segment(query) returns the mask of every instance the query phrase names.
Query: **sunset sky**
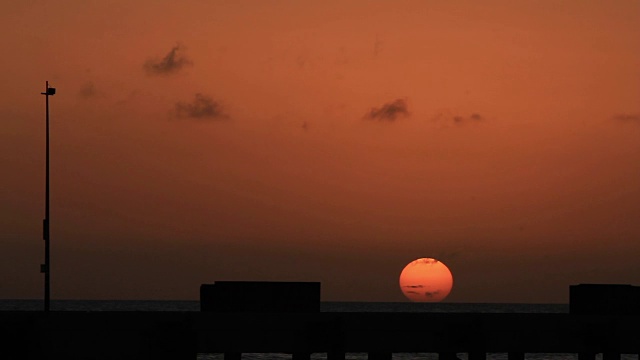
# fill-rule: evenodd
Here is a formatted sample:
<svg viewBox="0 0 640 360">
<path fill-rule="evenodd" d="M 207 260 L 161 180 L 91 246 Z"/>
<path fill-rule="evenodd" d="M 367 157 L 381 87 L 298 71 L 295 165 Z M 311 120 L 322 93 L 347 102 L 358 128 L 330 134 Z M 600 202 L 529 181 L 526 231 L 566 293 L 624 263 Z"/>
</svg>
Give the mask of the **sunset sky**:
<svg viewBox="0 0 640 360">
<path fill-rule="evenodd" d="M 58 92 L 51 99 L 51 294 L 53 299 L 197 299 L 200 284 L 223 280 L 321 281 L 323 301 L 407 301 L 398 285 L 398 276 L 407 263 L 422 257 L 438 258 L 449 267 L 455 279 L 449 302 L 568 302 L 569 285 L 581 283 L 618 283 L 640 285 L 640 1 L 624 1 L 444 1 L 271 1 L 135 0 L 4 1 L 0 7 L 1 81 L 0 100 L 0 299 L 42 298 L 44 249 L 41 224 L 44 214 L 45 104 L 43 93 L 47 79 Z"/>
</svg>

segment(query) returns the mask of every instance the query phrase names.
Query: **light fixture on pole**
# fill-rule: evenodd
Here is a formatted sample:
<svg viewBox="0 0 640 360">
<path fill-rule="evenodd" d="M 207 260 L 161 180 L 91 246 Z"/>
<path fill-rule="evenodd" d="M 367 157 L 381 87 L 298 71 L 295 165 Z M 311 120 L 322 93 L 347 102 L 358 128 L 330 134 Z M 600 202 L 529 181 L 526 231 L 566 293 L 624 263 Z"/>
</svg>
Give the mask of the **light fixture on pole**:
<svg viewBox="0 0 640 360">
<path fill-rule="evenodd" d="M 50 210 L 49 201 L 49 96 L 55 95 L 56 89 L 49 86 L 48 81 L 46 81 L 46 85 L 45 92 L 41 93 L 46 99 L 46 147 L 45 192 L 45 217 L 43 221 L 43 236 L 45 243 L 45 263 L 41 265 L 41 272 L 45 274 L 44 295 L 44 311 L 47 312 L 50 310 L 50 243 L 49 220 L 49 208 Z"/>
</svg>

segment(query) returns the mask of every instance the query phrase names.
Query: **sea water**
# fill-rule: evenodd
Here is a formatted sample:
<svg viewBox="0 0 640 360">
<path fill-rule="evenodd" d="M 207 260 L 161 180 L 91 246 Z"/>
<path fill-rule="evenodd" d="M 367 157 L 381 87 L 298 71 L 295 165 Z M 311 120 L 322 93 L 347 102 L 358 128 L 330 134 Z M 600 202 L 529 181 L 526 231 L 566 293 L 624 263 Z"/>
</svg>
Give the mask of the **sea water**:
<svg viewBox="0 0 640 360">
<path fill-rule="evenodd" d="M 322 302 L 320 311 L 327 312 L 423 312 L 454 313 L 477 312 L 486 313 L 569 313 L 569 304 L 517 304 L 497 303 L 485 304 L 463 303 L 423 303 L 357 302 Z M 53 300 L 51 304 L 51 311 L 199 311 L 199 301 L 116 301 L 102 300 L 98 301 L 74 300 Z M 43 309 L 43 304 L 41 300 L 0 300 L 0 311 L 38 311 Z M 524 358 L 534 360 L 577 360 L 577 354 L 561 354 L 527 353 Z M 437 360 L 439 355 L 431 353 L 393 353 L 393 360 Z M 273 354 L 243 353 L 242 360 L 291 360 L 291 354 Z M 198 354 L 197 360 L 223 360 L 223 354 Z M 346 353 L 346 360 L 367 360 L 367 353 Z M 507 353 L 488 353 L 487 360 L 507 360 Z M 315 353 L 311 355 L 311 360 L 326 360 L 326 353 Z M 638 360 L 638 354 L 622 354 L 622 360 Z M 467 353 L 458 353 L 458 359 L 467 360 Z M 601 360 L 603 355 L 598 354 L 596 359 Z"/>
</svg>

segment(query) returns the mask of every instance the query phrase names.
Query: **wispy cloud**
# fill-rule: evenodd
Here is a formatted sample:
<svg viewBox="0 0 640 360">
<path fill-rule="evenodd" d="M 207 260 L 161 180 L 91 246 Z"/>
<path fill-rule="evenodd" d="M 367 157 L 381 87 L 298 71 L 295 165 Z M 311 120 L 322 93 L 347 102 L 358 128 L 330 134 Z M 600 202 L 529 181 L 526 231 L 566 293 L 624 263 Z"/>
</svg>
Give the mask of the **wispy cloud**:
<svg viewBox="0 0 640 360">
<path fill-rule="evenodd" d="M 461 116 L 459 115 L 453 116 L 453 119 L 454 123 L 459 124 L 470 122 L 478 122 L 484 120 L 483 116 L 477 113 L 473 113 L 469 116 Z"/>
<path fill-rule="evenodd" d="M 487 120 L 484 116 L 478 113 L 472 113 L 468 115 L 464 115 L 453 113 L 448 110 L 444 110 L 435 114 L 433 118 L 434 121 L 443 122 L 450 122 L 456 125 L 461 125 L 474 123 L 478 123 Z"/>
<path fill-rule="evenodd" d="M 184 55 L 184 47 L 178 44 L 171 49 L 162 59 L 154 58 L 156 59 L 150 59 L 145 62 L 144 67 L 148 74 L 155 75 L 168 75 L 176 73 L 185 67 L 194 63 Z"/>
<path fill-rule="evenodd" d="M 425 286 L 423 285 L 406 285 L 403 287 L 410 288 L 422 288 Z"/>
<path fill-rule="evenodd" d="M 425 292 L 425 296 L 429 298 L 431 298 L 439 294 L 441 292 L 438 290 L 431 292 Z"/>
<path fill-rule="evenodd" d="M 408 110 L 408 106 L 406 100 L 402 99 L 397 99 L 391 102 L 383 104 L 380 108 L 373 108 L 366 114 L 364 118 L 370 120 L 374 120 L 391 122 L 395 121 L 398 117 L 408 117 L 410 114 Z"/>
<path fill-rule="evenodd" d="M 197 92 L 193 101 L 191 102 L 178 102 L 175 106 L 175 115 L 179 118 L 189 118 L 203 120 L 219 120 L 228 118 L 228 115 L 223 110 L 221 105 L 210 97 Z"/>
<path fill-rule="evenodd" d="M 382 45 L 382 41 L 380 39 L 378 35 L 376 35 L 376 36 L 373 47 L 373 56 L 376 57 L 377 57 L 381 50 Z"/>
<path fill-rule="evenodd" d="M 437 264 L 439 261 L 435 259 L 431 258 L 423 258 L 418 260 L 420 263 L 429 264 Z"/>
<path fill-rule="evenodd" d="M 620 113 L 622 114 L 617 114 L 613 116 L 613 119 L 617 121 L 628 122 L 640 122 L 640 114 L 639 114 Z"/>
<path fill-rule="evenodd" d="M 79 96 L 84 99 L 95 98 L 98 94 L 98 92 L 93 82 L 86 82 L 80 89 L 78 93 Z"/>
</svg>

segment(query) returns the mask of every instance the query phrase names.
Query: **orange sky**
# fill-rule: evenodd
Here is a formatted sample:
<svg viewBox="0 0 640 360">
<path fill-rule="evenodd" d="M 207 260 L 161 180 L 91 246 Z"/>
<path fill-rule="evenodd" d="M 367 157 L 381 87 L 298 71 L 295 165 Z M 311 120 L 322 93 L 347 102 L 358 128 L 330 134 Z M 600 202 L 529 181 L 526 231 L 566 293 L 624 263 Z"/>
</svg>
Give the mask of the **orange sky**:
<svg viewBox="0 0 640 360">
<path fill-rule="evenodd" d="M 41 223 L 44 213 L 44 80 L 58 89 L 51 101 L 51 178 L 52 298 L 64 299 L 197 299 L 199 284 L 221 280 L 289 280 L 322 281 L 323 300 L 406 301 L 398 286 L 398 275 L 406 264 L 419 257 L 437 257 L 451 269 L 455 284 L 447 302 L 568 302 L 568 285 L 589 282 L 640 283 L 640 3 L 636 1 L 222 1 L 30 1 L 0 4 L 2 85 L 0 106 L 0 298 L 41 298 L 43 277 L 38 271 L 43 255 Z"/>
</svg>

